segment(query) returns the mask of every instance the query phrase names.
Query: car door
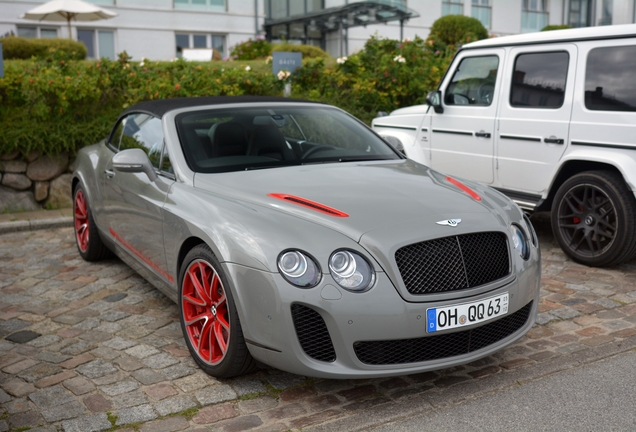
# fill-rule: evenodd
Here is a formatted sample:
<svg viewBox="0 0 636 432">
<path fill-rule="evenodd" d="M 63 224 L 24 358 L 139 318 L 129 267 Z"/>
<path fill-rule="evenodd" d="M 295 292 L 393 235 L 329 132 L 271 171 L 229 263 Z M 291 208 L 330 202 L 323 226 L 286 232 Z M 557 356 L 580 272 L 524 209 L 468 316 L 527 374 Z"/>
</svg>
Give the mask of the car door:
<svg viewBox="0 0 636 432">
<path fill-rule="evenodd" d="M 497 144 L 497 186 L 507 191 L 514 191 L 532 195 L 538 200 L 543 192 L 549 187 L 556 164 L 561 157 L 568 141 L 569 125 L 572 108 L 577 50 L 574 44 L 560 44 L 539 50 L 536 46 L 520 47 L 511 49 L 504 76 L 504 89 L 500 102 Z"/>
<path fill-rule="evenodd" d="M 488 184 L 494 182 L 494 134 L 497 105 L 495 99 L 499 92 L 501 71 L 504 61 L 504 49 L 489 49 L 476 52 L 469 50 L 460 53 L 454 62 L 455 66 L 447 76 L 441 87 L 443 112 L 431 112 L 431 132 L 430 136 L 431 164 L 434 169 L 445 173 L 464 177 Z"/>
<path fill-rule="evenodd" d="M 118 126 L 122 131 L 117 150 L 121 151 L 133 148 L 140 148 L 145 151 L 158 175 L 152 182 L 145 173 L 128 173 L 115 170 L 112 166 L 112 160 L 108 163 L 104 175 L 104 210 L 108 225 L 108 231 L 118 246 L 144 266 L 171 284 L 175 277 L 167 269 L 163 242 L 162 223 L 162 208 L 171 185 L 174 181 L 174 176 L 168 175 L 160 169 L 165 146 L 161 120 L 145 113 L 133 113 L 123 118 Z"/>
</svg>

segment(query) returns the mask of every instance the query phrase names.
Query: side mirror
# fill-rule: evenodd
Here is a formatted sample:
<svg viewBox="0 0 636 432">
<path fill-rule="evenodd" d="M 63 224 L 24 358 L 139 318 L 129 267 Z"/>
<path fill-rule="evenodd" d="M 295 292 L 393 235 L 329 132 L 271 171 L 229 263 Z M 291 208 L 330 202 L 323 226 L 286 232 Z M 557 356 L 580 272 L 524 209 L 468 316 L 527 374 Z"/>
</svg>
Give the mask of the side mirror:
<svg viewBox="0 0 636 432">
<path fill-rule="evenodd" d="M 432 91 L 427 94 L 426 101 L 427 105 L 428 105 L 433 107 L 436 113 L 440 114 L 444 112 L 444 110 L 442 104 L 442 95 L 441 91 Z"/>
<path fill-rule="evenodd" d="M 113 168 L 120 172 L 137 173 L 145 173 L 152 182 L 156 181 L 157 176 L 151 163 L 146 153 L 142 150 L 138 148 L 128 149 L 121 151 L 114 156 L 112 160 L 112 164 Z"/>
</svg>

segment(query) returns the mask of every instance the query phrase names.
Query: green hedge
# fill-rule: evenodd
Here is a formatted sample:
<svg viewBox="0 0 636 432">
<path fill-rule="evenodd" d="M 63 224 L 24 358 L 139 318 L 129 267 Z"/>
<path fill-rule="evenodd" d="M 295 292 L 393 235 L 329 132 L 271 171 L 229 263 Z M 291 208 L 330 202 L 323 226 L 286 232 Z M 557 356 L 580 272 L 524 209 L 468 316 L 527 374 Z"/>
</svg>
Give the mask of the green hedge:
<svg viewBox="0 0 636 432">
<path fill-rule="evenodd" d="M 60 61 L 14 60 L 5 62 L 5 78 L 0 80 L 0 154 L 9 153 L 17 149 L 25 153 L 36 150 L 49 154 L 74 151 L 104 138 L 123 109 L 141 100 L 191 96 L 236 95 L 281 95 L 285 83 L 271 73 L 270 67 L 254 68 L 238 62 L 186 62 L 182 60 L 171 62 L 131 62 L 127 54 L 122 53 L 117 61 Z M 453 54 L 452 50 L 440 50 L 435 43 L 417 38 L 403 43 L 393 40 L 371 38 L 360 52 L 336 64 L 321 57 L 303 61 L 303 67 L 291 77 L 294 97 L 331 103 L 368 122 L 380 111 L 391 111 L 397 108 L 424 102 L 427 92 L 435 89 Z"/>
<path fill-rule="evenodd" d="M 307 45 L 300 45 L 285 43 L 281 44 L 275 44 L 271 47 L 273 52 L 297 52 L 302 53 L 303 59 L 316 58 L 326 58 L 330 55 L 320 48 L 315 46 Z"/>
<path fill-rule="evenodd" d="M 557 30 L 568 29 L 573 28 L 569 25 L 565 24 L 561 25 L 549 25 L 544 27 L 541 31 L 550 31 Z"/>
<path fill-rule="evenodd" d="M 433 23 L 428 39 L 438 40 L 449 46 L 471 42 L 478 40 L 484 39 L 488 37 L 488 32 L 478 19 L 461 15 L 447 15 L 440 18 Z"/>
<path fill-rule="evenodd" d="M 10 36 L 1 39 L 4 60 L 21 59 L 29 59 L 33 57 L 44 60 L 81 60 L 86 58 L 87 52 L 86 47 L 82 43 L 68 39 L 52 38 L 54 39 L 30 39 L 19 37 Z"/>
</svg>

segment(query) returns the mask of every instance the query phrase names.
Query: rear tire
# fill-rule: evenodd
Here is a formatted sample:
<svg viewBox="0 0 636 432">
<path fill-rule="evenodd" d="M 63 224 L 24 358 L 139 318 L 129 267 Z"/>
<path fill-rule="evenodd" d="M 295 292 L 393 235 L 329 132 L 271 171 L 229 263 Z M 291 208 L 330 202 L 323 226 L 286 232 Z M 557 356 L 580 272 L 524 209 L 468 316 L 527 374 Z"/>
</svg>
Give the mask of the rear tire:
<svg viewBox="0 0 636 432">
<path fill-rule="evenodd" d="M 87 261 L 95 261 L 111 257 L 112 253 L 102 241 L 95 223 L 93 219 L 92 214 L 84 188 L 79 182 L 75 187 L 73 195 L 73 217 L 75 237 L 78 250 L 82 258 Z"/>
<path fill-rule="evenodd" d="M 563 251 L 575 261 L 590 266 L 612 266 L 633 258 L 636 254 L 636 221 L 634 217 L 636 210 L 636 199 L 619 174 L 608 171 L 590 171 L 575 175 L 563 183 L 556 193 L 551 216 L 552 230 Z"/>
<path fill-rule="evenodd" d="M 256 363 L 247 349 L 235 304 L 228 282 L 217 259 L 207 245 L 197 245 L 185 256 L 179 277 L 179 305 L 181 326 L 187 346 L 192 356 L 201 369 L 210 375 L 219 378 L 229 378 L 250 372 L 256 368 Z"/>
</svg>

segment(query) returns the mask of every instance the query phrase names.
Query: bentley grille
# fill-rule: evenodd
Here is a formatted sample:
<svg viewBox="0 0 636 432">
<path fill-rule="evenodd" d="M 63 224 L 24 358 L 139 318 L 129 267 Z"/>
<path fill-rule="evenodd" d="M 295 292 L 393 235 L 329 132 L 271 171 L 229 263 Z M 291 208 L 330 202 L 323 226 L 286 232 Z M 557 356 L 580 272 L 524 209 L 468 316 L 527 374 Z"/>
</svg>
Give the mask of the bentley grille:
<svg viewBox="0 0 636 432">
<path fill-rule="evenodd" d="M 308 356 L 320 361 L 331 362 L 335 361 L 336 357 L 335 351 L 327 328 L 323 319 L 319 313 L 313 309 L 303 305 L 297 304 L 293 304 L 291 308 L 294 325 L 299 341 L 303 350 Z"/>
<path fill-rule="evenodd" d="M 481 232 L 441 238 L 409 245 L 401 248 L 395 253 L 396 262 L 404 283 L 409 293 L 416 295 L 446 292 L 476 287 L 506 277 L 510 272 L 510 266 L 507 240 L 507 236 L 500 232 Z"/>
<path fill-rule="evenodd" d="M 413 339 L 354 342 L 354 350 L 359 360 L 363 363 L 371 365 L 384 365 L 420 362 L 446 358 L 469 353 L 484 348 L 501 340 L 511 335 L 523 327 L 529 317 L 533 302 L 530 302 L 521 309 L 514 313 L 474 329 Z"/>
</svg>

